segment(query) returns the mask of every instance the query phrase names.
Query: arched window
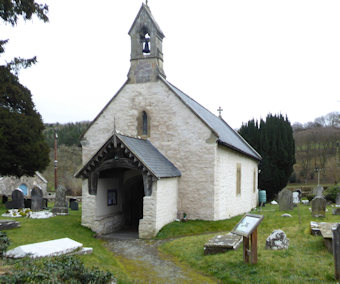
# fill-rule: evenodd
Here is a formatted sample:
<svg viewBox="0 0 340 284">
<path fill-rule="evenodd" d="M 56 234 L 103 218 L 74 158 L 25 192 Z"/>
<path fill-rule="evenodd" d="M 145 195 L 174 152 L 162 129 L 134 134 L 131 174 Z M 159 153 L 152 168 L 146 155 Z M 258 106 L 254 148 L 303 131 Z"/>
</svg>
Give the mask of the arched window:
<svg viewBox="0 0 340 284">
<path fill-rule="evenodd" d="M 148 120 L 147 115 L 145 111 L 143 111 L 142 116 L 142 134 L 144 135 L 148 135 Z"/>
</svg>

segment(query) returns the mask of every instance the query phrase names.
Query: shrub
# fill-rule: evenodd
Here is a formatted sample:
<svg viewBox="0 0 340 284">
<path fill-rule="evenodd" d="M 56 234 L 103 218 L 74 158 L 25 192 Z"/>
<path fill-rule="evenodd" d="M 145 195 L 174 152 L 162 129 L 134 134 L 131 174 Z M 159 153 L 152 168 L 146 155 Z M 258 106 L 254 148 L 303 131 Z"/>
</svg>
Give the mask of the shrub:
<svg viewBox="0 0 340 284">
<path fill-rule="evenodd" d="M 324 193 L 326 200 L 330 201 L 334 203 L 336 202 L 336 197 L 337 195 L 340 191 L 340 185 L 338 185 L 331 187 L 327 188 Z"/>
<path fill-rule="evenodd" d="M 16 262 L 11 273 L 12 274 L 0 276 L 0 283 L 75 283 L 107 283 L 113 279 L 113 275 L 109 272 L 104 272 L 97 269 L 90 269 L 86 268 L 80 259 L 75 256 L 60 256 L 58 257 L 35 259 L 25 258 Z"/>
<path fill-rule="evenodd" d="M 3 257 L 5 253 L 7 250 L 7 249 L 10 244 L 9 238 L 8 238 L 6 233 L 1 231 L 0 232 L 0 256 Z"/>
</svg>

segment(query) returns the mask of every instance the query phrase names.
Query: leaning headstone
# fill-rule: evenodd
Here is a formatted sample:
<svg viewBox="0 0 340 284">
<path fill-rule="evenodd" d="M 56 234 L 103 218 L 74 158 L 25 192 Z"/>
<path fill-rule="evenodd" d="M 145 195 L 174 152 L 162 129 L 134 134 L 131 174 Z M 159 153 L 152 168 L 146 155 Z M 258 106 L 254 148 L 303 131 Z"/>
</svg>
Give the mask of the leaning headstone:
<svg viewBox="0 0 340 284">
<path fill-rule="evenodd" d="M 68 208 L 66 200 L 66 188 L 61 185 L 60 184 L 56 190 L 55 204 L 53 209 L 52 210 L 53 213 L 57 215 L 67 215 L 68 213 Z"/>
<path fill-rule="evenodd" d="M 311 202 L 312 208 L 312 216 L 317 217 L 325 217 L 325 214 L 327 202 L 326 199 L 320 196 L 316 196 Z"/>
<path fill-rule="evenodd" d="M 19 209 L 24 208 L 24 196 L 21 190 L 15 189 L 12 193 L 12 201 L 10 201 L 6 203 L 6 208 L 9 209 Z"/>
<path fill-rule="evenodd" d="M 31 207 L 32 211 L 41 211 L 43 208 L 43 193 L 41 189 L 37 187 L 34 187 L 31 192 Z"/>
<path fill-rule="evenodd" d="M 335 215 L 340 215 L 340 207 L 336 207 L 338 208 L 334 208 L 332 211 L 332 214 Z"/>
<path fill-rule="evenodd" d="M 77 201 L 73 201 L 73 203 L 72 201 L 70 205 L 72 206 L 70 206 L 71 210 L 78 211 L 79 209 L 78 202 Z"/>
<path fill-rule="evenodd" d="M 279 192 L 278 197 L 279 209 L 282 211 L 289 210 L 293 210 L 294 206 L 293 199 L 293 195 L 291 191 L 289 189 L 285 188 Z"/>
<path fill-rule="evenodd" d="M 340 281 L 340 223 L 337 224 L 337 225 L 332 228 L 333 238 L 333 252 L 334 258 L 335 272 L 335 276 L 336 280 Z"/>
<path fill-rule="evenodd" d="M 324 189 L 322 186 L 319 185 L 313 189 L 313 193 L 315 196 L 316 197 L 318 196 L 323 197 L 323 193 Z"/>
<path fill-rule="evenodd" d="M 289 239 L 287 238 L 285 233 L 281 230 L 274 230 L 268 237 L 266 240 L 266 249 L 271 249 L 276 250 L 287 249 L 289 245 Z"/>
<path fill-rule="evenodd" d="M 232 233 L 231 232 L 225 235 L 218 235 L 208 241 L 204 246 L 204 255 L 214 254 L 221 253 L 225 252 L 229 250 L 234 250 L 238 248 L 242 242 L 243 237 Z"/>
</svg>

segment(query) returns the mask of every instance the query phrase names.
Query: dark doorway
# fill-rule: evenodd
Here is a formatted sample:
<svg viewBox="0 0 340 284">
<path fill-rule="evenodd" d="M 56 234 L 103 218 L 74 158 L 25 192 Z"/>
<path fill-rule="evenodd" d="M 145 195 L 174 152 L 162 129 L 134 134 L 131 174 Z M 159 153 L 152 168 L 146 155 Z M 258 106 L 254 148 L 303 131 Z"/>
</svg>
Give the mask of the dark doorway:
<svg viewBox="0 0 340 284">
<path fill-rule="evenodd" d="M 136 230 L 138 230 L 139 220 L 143 218 L 143 205 L 144 189 L 143 180 L 142 176 L 137 176 L 130 179 L 125 183 L 124 190 L 123 212 L 125 217 L 125 223 L 126 227 Z"/>
</svg>

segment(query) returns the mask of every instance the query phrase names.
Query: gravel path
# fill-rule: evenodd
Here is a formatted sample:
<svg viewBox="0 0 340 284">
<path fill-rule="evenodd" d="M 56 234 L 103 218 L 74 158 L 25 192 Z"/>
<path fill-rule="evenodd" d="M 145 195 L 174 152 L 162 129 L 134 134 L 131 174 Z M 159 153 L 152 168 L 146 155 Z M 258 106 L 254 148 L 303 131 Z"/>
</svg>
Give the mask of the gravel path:
<svg viewBox="0 0 340 284">
<path fill-rule="evenodd" d="M 135 239 L 133 240 L 109 240 L 107 243 L 109 248 L 114 252 L 128 274 L 132 278 L 139 283 L 216 283 L 214 280 L 202 275 L 186 266 L 176 264 L 164 255 L 158 250 L 159 245 L 165 242 L 164 240 L 147 240 Z"/>
</svg>

